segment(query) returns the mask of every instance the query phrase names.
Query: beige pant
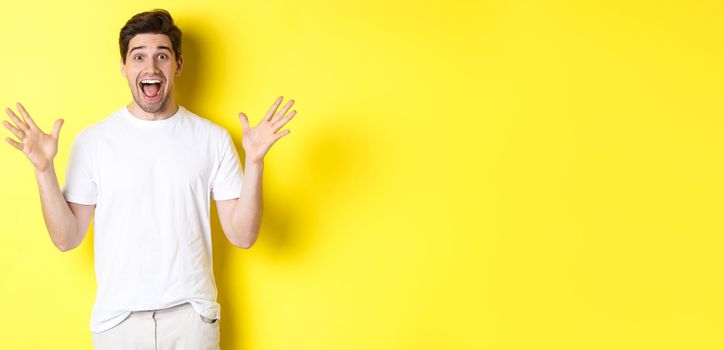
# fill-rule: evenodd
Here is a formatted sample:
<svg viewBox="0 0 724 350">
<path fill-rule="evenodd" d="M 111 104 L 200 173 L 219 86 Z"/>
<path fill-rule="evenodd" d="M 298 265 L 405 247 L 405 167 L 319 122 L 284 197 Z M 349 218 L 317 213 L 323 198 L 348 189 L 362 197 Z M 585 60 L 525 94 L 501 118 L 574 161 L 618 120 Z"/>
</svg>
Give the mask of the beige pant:
<svg viewBox="0 0 724 350">
<path fill-rule="evenodd" d="M 174 350 L 196 349 L 205 350 L 210 349 L 219 350 L 220 337 L 219 320 L 212 320 L 204 317 L 197 313 L 188 302 L 180 305 L 165 309 L 132 312 L 124 321 L 112 328 L 100 333 L 92 333 L 94 350 Z"/>
</svg>

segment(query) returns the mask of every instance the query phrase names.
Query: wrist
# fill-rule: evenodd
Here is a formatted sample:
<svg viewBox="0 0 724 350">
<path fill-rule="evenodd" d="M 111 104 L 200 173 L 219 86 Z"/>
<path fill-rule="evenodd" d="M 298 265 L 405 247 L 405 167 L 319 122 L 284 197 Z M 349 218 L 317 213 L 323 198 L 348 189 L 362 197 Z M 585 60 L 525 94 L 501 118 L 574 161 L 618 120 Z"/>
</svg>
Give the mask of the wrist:
<svg viewBox="0 0 724 350">
<path fill-rule="evenodd" d="M 35 168 L 35 171 L 34 169 L 36 180 L 39 182 L 56 181 L 57 178 L 54 167 L 51 162 L 49 166 L 42 168 Z"/>
<path fill-rule="evenodd" d="M 245 161 L 245 165 L 244 168 L 246 169 L 255 168 L 262 169 L 263 167 L 263 158 L 261 159 L 255 160 L 247 158 Z"/>
<path fill-rule="evenodd" d="M 53 161 L 49 161 L 45 166 L 39 167 L 34 167 L 34 172 L 35 170 L 36 175 L 47 175 L 51 174 L 55 172 Z"/>
</svg>

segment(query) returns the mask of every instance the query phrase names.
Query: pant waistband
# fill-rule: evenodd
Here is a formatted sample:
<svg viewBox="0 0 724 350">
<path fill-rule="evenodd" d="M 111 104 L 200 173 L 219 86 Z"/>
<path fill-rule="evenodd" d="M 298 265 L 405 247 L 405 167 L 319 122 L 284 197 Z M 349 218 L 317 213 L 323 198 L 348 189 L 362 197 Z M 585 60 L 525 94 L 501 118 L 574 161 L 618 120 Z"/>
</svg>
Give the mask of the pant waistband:
<svg viewBox="0 0 724 350">
<path fill-rule="evenodd" d="M 152 316 L 156 314 L 176 312 L 188 309 L 193 307 L 189 302 L 186 302 L 181 304 L 167 308 L 158 309 L 150 310 L 144 310 L 132 311 L 130 315 L 135 315 L 143 317 L 144 316 Z"/>
</svg>

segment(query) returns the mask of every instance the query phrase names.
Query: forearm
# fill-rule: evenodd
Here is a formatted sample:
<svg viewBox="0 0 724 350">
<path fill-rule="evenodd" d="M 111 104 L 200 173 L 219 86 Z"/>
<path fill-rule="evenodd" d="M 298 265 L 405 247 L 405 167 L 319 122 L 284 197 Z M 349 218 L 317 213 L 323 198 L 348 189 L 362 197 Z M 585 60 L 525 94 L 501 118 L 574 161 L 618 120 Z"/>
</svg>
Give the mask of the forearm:
<svg viewBox="0 0 724 350">
<path fill-rule="evenodd" d="M 248 248 L 252 246 L 258 237 L 261 222 L 262 210 L 262 186 L 263 162 L 255 162 L 247 161 L 245 166 L 243 184 L 238 203 L 235 207 L 232 215 L 231 224 L 235 244 L 243 248 Z"/>
<path fill-rule="evenodd" d="M 76 219 L 61 191 L 55 171 L 53 163 L 44 170 L 35 170 L 36 179 L 38 184 L 44 221 L 50 235 L 51 239 L 57 248 L 63 251 L 70 249 L 74 246 L 78 233 L 78 224 Z"/>
</svg>

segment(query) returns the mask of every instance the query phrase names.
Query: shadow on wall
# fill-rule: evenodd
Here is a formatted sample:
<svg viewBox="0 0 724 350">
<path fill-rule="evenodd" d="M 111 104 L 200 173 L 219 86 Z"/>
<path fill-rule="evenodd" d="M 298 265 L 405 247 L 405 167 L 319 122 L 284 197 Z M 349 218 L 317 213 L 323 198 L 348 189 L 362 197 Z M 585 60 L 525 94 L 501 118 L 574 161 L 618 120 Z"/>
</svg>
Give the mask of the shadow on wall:
<svg viewBox="0 0 724 350">
<path fill-rule="evenodd" d="M 285 182 L 293 182 L 290 192 L 274 188 L 265 187 L 264 217 L 262 227 L 266 252 L 275 259 L 299 259 L 311 251 L 318 240 L 316 234 L 327 218 L 327 208 L 337 208 L 347 202 L 355 201 L 346 190 L 365 183 L 370 179 L 360 178 L 359 168 L 371 167 L 372 152 L 359 128 L 340 125 L 329 125 L 323 129 L 314 131 L 314 135 L 305 135 L 304 152 L 299 154 L 300 158 L 294 162 L 298 167 L 293 173 L 283 174 L 270 173 L 265 175 L 265 181 L 273 183 L 274 178 L 285 177 Z M 313 119 L 333 120 L 339 117 L 300 116 L 297 122 L 307 122 Z M 283 139 L 274 147 L 284 147 Z M 293 193 L 298 198 L 289 198 L 289 193 Z M 286 137 L 301 136 L 293 133 Z M 346 232 L 337 232 L 342 236 Z"/>
<path fill-rule="evenodd" d="M 199 77 L 204 76 L 208 76 L 204 70 L 207 66 L 203 59 L 202 39 L 197 37 L 194 31 L 184 29 L 182 43 L 182 54 L 184 61 L 184 66 L 182 72 L 175 82 L 174 91 L 174 97 L 177 102 L 196 114 L 206 115 L 198 109 L 200 107 L 196 101 L 203 92 L 204 87 L 209 85 L 199 81 Z"/>
</svg>

